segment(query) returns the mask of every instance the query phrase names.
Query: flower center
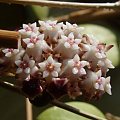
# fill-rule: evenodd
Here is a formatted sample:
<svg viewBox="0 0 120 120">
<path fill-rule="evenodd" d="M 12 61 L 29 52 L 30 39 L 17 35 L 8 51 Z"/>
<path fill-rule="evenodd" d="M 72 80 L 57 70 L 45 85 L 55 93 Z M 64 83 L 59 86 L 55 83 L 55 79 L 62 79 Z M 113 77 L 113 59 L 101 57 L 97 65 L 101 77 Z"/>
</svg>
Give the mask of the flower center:
<svg viewBox="0 0 120 120">
<path fill-rule="evenodd" d="M 25 69 L 28 67 L 28 62 L 24 61 L 20 64 L 20 68 Z"/>
<path fill-rule="evenodd" d="M 74 67 L 80 68 L 79 67 L 81 66 L 80 62 L 75 62 Z"/>
<path fill-rule="evenodd" d="M 46 67 L 46 69 L 50 72 L 52 72 L 54 69 L 54 65 L 52 64 L 48 64 Z"/>
<path fill-rule="evenodd" d="M 100 84 L 98 85 L 102 84 L 102 79 L 100 78 L 99 77 L 96 81 L 96 83 Z"/>
<path fill-rule="evenodd" d="M 25 30 L 28 31 L 32 31 L 32 28 L 30 27 L 26 27 Z"/>
<path fill-rule="evenodd" d="M 74 39 L 70 38 L 69 37 L 68 42 L 71 46 L 72 45 L 74 44 Z"/>
<path fill-rule="evenodd" d="M 7 51 L 9 52 L 13 52 L 13 49 L 11 48 Z"/>
<path fill-rule="evenodd" d="M 38 38 L 34 37 L 30 39 L 30 42 L 35 44 L 38 40 Z"/>
</svg>

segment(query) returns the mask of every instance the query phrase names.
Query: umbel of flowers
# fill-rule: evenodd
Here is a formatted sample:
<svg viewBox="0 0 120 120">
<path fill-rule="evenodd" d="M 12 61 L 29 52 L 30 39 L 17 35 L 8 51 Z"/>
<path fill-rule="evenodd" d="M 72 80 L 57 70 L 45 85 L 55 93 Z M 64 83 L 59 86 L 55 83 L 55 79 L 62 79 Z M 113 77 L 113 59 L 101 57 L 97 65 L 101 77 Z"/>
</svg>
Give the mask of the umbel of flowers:
<svg viewBox="0 0 120 120">
<path fill-rule="evenodd" d="M 5 54 L 1 58 L 1 63 L 7 66 L 5 70 L 10 72 L 15 73 L 17 80 L 20 84 L 21 89 L 33 99 L 37 96 L 41 95 L 47 92 L 55 98 L 62 97 L 60 96 L 68 94 L 70 98 L 74 99 L 79 96 L 83 96 L 89 99 L 94 98 L 99 98 L 102 94 L 106 92 L 110 95 L 113 93 L 111 93 L 110 76 L 106 78 L 106 74 L 109 68 L 114 68 L 110 60 L 106 57 L 106 52 L 114 46 L 112 45 L 107 45 L 98 41 L 92 36 L 85 34 L 80 33 L 84 29 L 76 24 L 70 24 L 69 22 L 63 23 L 58 23 L 55 21 L 47 20 L 49 21 L 38 21 L 39 24 L 38 27 L 36 22 L 32 24 L 23 24 L 23 28 L 18 31 L 21 36 L 21 44 L 18 45 L 18 49 L 6 48 L 1 50 L 1 54 Z"/>
</svg>

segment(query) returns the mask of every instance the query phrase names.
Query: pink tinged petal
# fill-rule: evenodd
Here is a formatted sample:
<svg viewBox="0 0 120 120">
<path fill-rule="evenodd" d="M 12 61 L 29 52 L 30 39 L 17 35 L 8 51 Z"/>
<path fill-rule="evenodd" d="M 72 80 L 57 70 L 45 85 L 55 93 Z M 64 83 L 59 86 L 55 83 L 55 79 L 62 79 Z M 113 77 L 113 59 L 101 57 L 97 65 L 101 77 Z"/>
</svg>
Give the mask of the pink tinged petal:
<svg viewBox="0 0 120 120">
<path fill-rule="evenodd" d="M 48 71 L 44 71 L 43 74 L 43 78 L 45 78 L 49 76 L 49 72 Z"/>
<path fill-rule="evenodd" d="M 15 54 L 17 54 L 19 51 L 19 49 L 14 49 L 13 52 Z"/>
<path fill-rule="evenodd" d="M 74 43 L 72 46 L 73 49 L 75 50 L 79 49 L 78 45 Z"/>
<path fill-rule="evenodd" d="M 58 73 L 59 72 L 62 70 L 60 68 L 54 68 L 54 71 L 55 69 Z"/>
<path fill-rule="evenodd" d="M 37 66 L 33 67 L 31 70 L 31 74 L 33 74 L 37 72 L 39 70 Z"/>
<path fill-rule="evenodd" d="M 106 78 L 106 83 L 110 83 L 110 76 Z"/>
<path fill-rule="evenodd" d="M 11 52 L 9 52 L 4 55 L 7 57 L 11 57 L 12 56 Z"/>
<path fill-rule="evenodd" d="M 79 71 L 80 76 L 81 75 L 85 75 L 86 73 L 85 69 L 83 68 L 82 67 Z"/>
<path fill-rule="evenodd" d="M 51 73 L 53 77 L 58 77 L 58 72 L 56 71 L 54 71 Z"/>
<path fill-rule="evenodd" d="M 61 67 L 62 64 L 60 63 L 54 63 L 55 67 L 57 68 Z"/>
<path fill-rule="evenodd" d="M 68 63 L 68 65 L 73 67 L 74 65 L 74 61 L 73 60 L 69 60 Z"/>
<path fill-rule="evenodd" d="M 28 67 L 23 71 L 27 74 L 31 73 L 30 72 L 30 68 Z"/>
<path fill-rule="evenodd" d="M 35 22 L 30 25 L 32 28 L 33 28 L 37 26 L 36 22 Z"/>
<path fill-rule="evenodd" d="M 76 67 L 72 69 L 72 73 L 75 74 L 79 73 L 78 72 L 78 69 Z"/>
<path fill-rule="evenodd" d="M 104 88 L 102 84 L 100 84 L 99 89 L 103 91 L 104 91 Z"/>
<path fill-rule="evenodd" d="M 76 44 L 79 44 L 81 41 L 81 39 L 76 39 L 74 40 Z"/>
<path fill-rule="evenodd" d="M 100 60 L 99 62 L 98 60 L 98 66 L 104 66 L 106 64 L 104 62 Z"/>
<path fill-rule="evenodd" d="M 80 60 L 80 58 L 78 54 L 76 54 L 73 59 L 74 62 L 79 62 Z"/>
<path fill-rule="evenodd" d="M 97 83 L 95 83 L 94 86 L 95 89 L 99 89 L 99 84 Z"/>
<path fill-rule="evenodd" d="M 28 27 L 30 27 L 26 24 L 23 24 L 23 28 L 26 29 Z"/>
<path fill-rule="evenodd" d="M 38 21 L 40 25 L 42 25 L 46 23 L 43 21 L 39 21 L 41 20 Z"/>
<path fill-rule="evenodd" d="M 104 53 L 102 53 L 102 58 L 105 58 L 106 56 L 106 54 Z"/>
<path fill-rule="evenodd" d="M 18 68 L 16 72 L 16 74 L 22 73 L 23 71 L 23 69 L 22 68 Z"/>
<path fill-rule="evenodd" d="M 31 68 L 35 65 L 35 61 L 34 60 L 30 60 L 29 63 L 30 68 Z"/>
<path fill-rule="evenodd" d="M 98 77 L 99 79 L 102 75 L 102 74 L 101 70 L 100 70 L 96 72 L 96 74 Z"/>
<path fill-rule="evenodd" d="M 68 36 L 68 38 L 73 39 L 74 39 L 74 35 L 72 31 Z"/>
<path fill-rule="evenodd" d="M 26 38 L 22 40 L 27 44 L 30 43 L 30 38 Z"/>
<path fill-rule="evenodd" d="M 82 68 L 83 67 L 84 67 L 89 65 L 89 62 L 85 61 L 81 61 L 80 63 Z"/>
<path fill-rule="evenodd" d="M 9 49 L 5 49 L 1 51 L 4 53 L 7 53 Z"/>
<path fill-rule="evenodd" d="M 53 64 L 54 62 L 54 61 L 52 57 L 53 56 L 49 56 L 47 60 L 47 62 Z"/>
<path fill-rule="evenodd" d="M 39 41 L 40 40 L 43 40 L 44 38 L 44 34 L 42 34 L 38 36 Z"/>
<path fill-rule="evenodd" d="M 23 58 L 24 61 L 29 61 L 29 57 L 26 53 L 25 56 Z"/>
<path fill-rule="evenodd" d="M 42 63 L 38 63 L 39 66 L 42 71 L 45 70 L 46 64 L 45 62 L 40 62 Z"/>
<path fill-rule="evenodd" d="M 95 54 L 96 57 L 101 59 L 102 58 L 103 58 L 101 53 L 97 52 Z"/>
<path fill-rule="evenodd" d="M 23 29 L 22 29 L 18 31 L 22 34 L 25 34 L 27 32 Z"/>
<path fill-rule="evenodd" d="M 15 60 L 15 64 L 18 66 L 23 62 L 21 60 L 17 60 L 16 62 Z"/>
<path fill-rule="evenodd" d="M 37 36 L 37 34 L 33 33 L 31 34 L 31 38 L 36 38 Z"/>
<path fill-rule="evenodd" d="M 105 87 L 105 91 L 110 95 L 112 95 L 111 89 L 111 85 L 109 84 L 108 83 Z"/>
<path fill-rule="evenodd" d="M 67 42 L 65 42 L 64 45 L 66 48 L 70 48 L 70 44 Z"/>
<path fill-rule="evenodd" d="M 61 35 L 61 39 L 65 41 L 67 41 L 67 37 L 63 35 Z"/>
<path fill-rule="evenodd" d="M 106 59 L 105 62 L 108 68 L 115 68 L 112 64 L 112 62 L 108 59 Z"/>
<path fill-rule="evenodd" d="M 29 48 L 34 48 L 34 44 L 32 43 L 28 43 L 27 46 Z"/>
</svg>

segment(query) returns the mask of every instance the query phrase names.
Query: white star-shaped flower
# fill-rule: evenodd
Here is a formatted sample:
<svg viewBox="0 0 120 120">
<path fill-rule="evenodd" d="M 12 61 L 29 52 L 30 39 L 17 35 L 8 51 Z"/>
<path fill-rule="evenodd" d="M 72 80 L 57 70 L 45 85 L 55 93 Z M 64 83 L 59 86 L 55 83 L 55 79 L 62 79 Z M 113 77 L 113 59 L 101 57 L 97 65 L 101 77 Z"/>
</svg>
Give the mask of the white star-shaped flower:
<svg viewBox="0 0 120 120">
<path fill-rule="evenodd" d="M 46 21 L 39 21 L 40 27 L 40 31 L 45 34 L 45 39 L 49 39 L 49 43 L 51 41 L 57 41 L 59 37 L 63 34 L 63 30 L 62 29 L 63 23 L 61 22 L 62 23 L 57 23 L 57 21 L 53 21 L 50 20 Z"/>
<path fill-rule="evenodd" d="M 69 60 L 68 63 L 69 66 L 72 66 L 72 73 L 74 74 L 85 75 L 86 73 L 86 71 L 84 67 L 89 65 L 89 62 L 85 61 L 80 61 L 80 56 L 79 58 L 78 54 L 76 54 L 73 59 Z"/>
<path fill-rule="evenodd" d="M 77 27 L 79 26 L 76 24 L 71 24 L 68 22 L 66 22 L 66 25 L 63 25 L 63 30 L 65 35 L 67 35 L 71 33 L 72 31 L 74 33 L 75 37 L 80 38 L 82 38 L 81 31 L 85 28 L 81 27 Z"/>
<path fill-rule="evenodd" d="M 54 60 L 53 60 L 52 56 L 49 56 L 47 60 L 38 64 L 40 67 L 40 69 L 43 73 L 43 78 L 45 78 L 49 76 L 50 75 L 53 77 L 58 77 L 58 73 L 59 73 L 61 69 L 60 68 L 62 64 L 58 62 L 57 62 Z"/>
<path fill-rule="evenodd" d="M 74 39 L 74 34 L 72 32 L 67 36 L 69 37 L 67 37 L 63 35 L 62 34 L 61 38 L 64 42 L 64 46 L 67 48 L 71 48 L 75 50 L 79 49 L 79 46 L 78 46 L 81 41 L 81 39 Z"/>
<path fill-rule="evenodd" d="M 24 55 L 23 60 L 19 60 L 15 61 L 15 63 L 18 67 L 16 73 L 18 74 L 22 73 L 29 74 L 34 74 L 38 69 L 36 65 L 35 66 L 35 61 L 29 58 L 29 57 L 26 53 L 25 56 Z"/>
<path fill-rule="evenodd" d="M 9 58 L 15 56 L 17 53 L 18 55 L 19 49 L 8 48 L 1 51 L 6 54 L 4 55 Z"/>
<path fill-rule="evenodd" d="M 20 29 L 19 31 L 21 34 L 22 35 L 30 36 L 32 34 L 30 33 L 34 33 L 38 34 L 39 32 L 38 33 L 39 27 L 37 27 L 36 21 L 35 23 L 29 24 L 23 24 L 23 29 Z"/>
<path fill-rule="evenodd" d="M 95 89 L 97 89 L 98 91 L 98 89 L 102 91 L 106 91 L 107 93 L 111 95 L 112 94 L 111 91 L 110 78 L 110 77 L 105 78 L 103 77 L 102 76 L 101 70 L 100 69 L 97 73 L 96 71 L 97 79 L 95 81 L 94 85 Z"/>
<path fill-rule="evenodd" d="M 28 49 L 29 48 L 34 48 L 36 45 L 41 46 L 42 43 L 44 39 L 44 34 L 36 35 L 38 34 L 32 33 L 30 38 L 26 38 L 22 40 L 27 44 Z"/>
</svg>

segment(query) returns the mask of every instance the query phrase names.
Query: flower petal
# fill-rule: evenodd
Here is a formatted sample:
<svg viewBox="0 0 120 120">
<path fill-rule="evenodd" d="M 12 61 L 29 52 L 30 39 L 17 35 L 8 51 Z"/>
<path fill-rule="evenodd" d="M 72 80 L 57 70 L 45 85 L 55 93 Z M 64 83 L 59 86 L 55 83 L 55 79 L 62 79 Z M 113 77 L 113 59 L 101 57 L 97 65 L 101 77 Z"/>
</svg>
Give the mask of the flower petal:
<svg viewBox="0 0 120 120">
<path fill-rule="evenodd" d="M 11 52 L 9 52 L 4 55 L 7 57 L 11 57 L 12 56 Z"/>
<path fill-rule="evenodd" d="M 32 43 L 28 43 L 27 46 L 29 48 L 34 48 L 34 44 Z"/>
<path fill-rule="evenodd" d="M 79 48 L 77 44 L 73 44 L 72 47 L 74 50 L 80 49 Z"/>
<path fill-rule="evenodd" d="M 78 72 L 78 70 L 75 66 L 72 70 L 73 75 L 74 74 L 77 74 Z"/>
<path fill-rule="evenodd" d="M 23 71 L 27 74 L 31 73 L 30 72 L 30 68 L 28 67 Z"/>
<path fill-rule="evenodd" d="M 47 62 L 52 64 L 53 62 L 54 64 L 54 61 L 52 57 L 53 56 L 49 56 L 47 60 Z"/>
<path fill-rule="evenodd" d="M 17 60 L 16 62 L 15 60 L 15 63 L 18 67 L 20 65 L 22 61 L 21 60 Z"/>
<path fill-rule="evenodd" d="M 68 38 L 73 39 L 74 39 L 74 35 L 72 31 L 68 36 Z"/>
<path fill-rule="evenodd" d="M 66 48 L 70 48 L 70 44 L 67 42 L 65 42 L 64 45 Z"/>
<path fill-rule="evenodd" d="M 81 41 L 81 39 L 76 39 L 74 40 L 76 44 L 79 44 Z"/>
<path fill-rule="evenodd" d="M 99 79 L 102 75 L 102 74 L 101 70 L 100 70 L 96 72 L 96 74 L 98 77 Z"/>
<path fill-rule="evenodd" d="M 51 73 L 53 77 L 58 77 L 58 72 L 56 71 L 54 71 Z"/>
<path fill-rule="evenodd" d="M 46 63 L 44 62 L 40 62 L 42 63 L 38 63 L 39 66 L 42 71 L 44 71 L 46 66 Z"/>
<path fill-rule="evenodd" d="M 99 89 L 99 84 L 97 83 L 94 84 L 95 89 Z"/>
<path fill-rule="evenodd" d="M 31 68 L 35 65 L 35 61 L 34 60 L 30 60 L 29 63 L 30 68 Z"/>
<path fill-rule="evenodd" d="M 30 43 L 30 38 L 26 38 L 22 40 L 27 44 Z"/>
<path fill-rule="evenodd" d="M 16 72 L 18 74 L 23 72 L 23 69 L 22 68 L 18 68 Z"/>
<path fill-rule="evenodd" d="M 80 58 L 78 54 L 76 54 L 73 59 L 74 62 L 79 62 L 80 60 Z"/>
<path fill-rule="evenodd" d="M 73 67 L 74 65 L 74 61 L 73 60 L 69 60 L 68 63 L 68 65 Z"/>
<path fill-rule="evenodd" d="M 44 71 L 43 74 L 43 78 L 48 77 L 49 76 L 49 72 L 48 71 Z"/>
<path fill-rule="evenodd" d="M 86 73 L 85 69 L 83 68 L 82 67 L 79 71 L 80 76 L 81 75 L 85 75 Z"/>
</svg>

